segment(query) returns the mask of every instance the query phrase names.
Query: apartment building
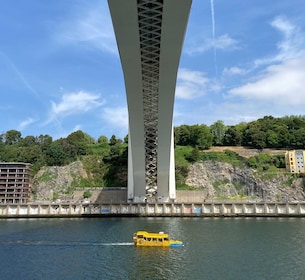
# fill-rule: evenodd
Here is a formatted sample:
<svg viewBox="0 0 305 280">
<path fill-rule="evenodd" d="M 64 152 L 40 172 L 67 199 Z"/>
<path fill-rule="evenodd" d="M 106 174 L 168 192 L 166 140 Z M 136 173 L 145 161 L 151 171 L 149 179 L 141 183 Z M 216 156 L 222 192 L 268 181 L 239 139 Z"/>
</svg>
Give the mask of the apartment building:
<svg viewBox="0 0 305 280">
<path fill-rule="evenodd" d="M 289 151 L 286 151 L 285 155 L 286 169 L 288 171 L 292 173 L 305 173 L 305 161 L 304 163 L 305 157 L 305 151 L 303 150 L 293 150 Z"/>
<path fill-rule="evenodd" d="M 10 163 L 4 162 L 0 162 L 0 203 L 26 203 L 29 201 L 30 185 L 30 164 L 26 163 L 16 163 L 14 162 Z"/>
</svg>

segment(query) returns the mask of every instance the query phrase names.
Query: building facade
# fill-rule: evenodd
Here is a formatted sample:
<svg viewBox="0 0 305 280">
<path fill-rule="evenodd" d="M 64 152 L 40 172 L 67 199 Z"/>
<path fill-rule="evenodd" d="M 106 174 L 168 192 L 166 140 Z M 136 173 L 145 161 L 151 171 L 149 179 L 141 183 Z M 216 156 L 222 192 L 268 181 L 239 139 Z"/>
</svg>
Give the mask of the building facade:
<svg viewBox="0 0 305 280">
<path fill-rule="evenodd" d="M 0 203 L 28 203 L 30 196 L 30 164 L 26 163 L 12 163 L 0 162 Z"/>
<path fill-rule="evenodd" d="M 285 155 L 286 169 L 288 171 L 292 173 L 305 173 L 305 161 L 304 163 L 305 155 L 305 151 L 303 150 L 293 150 L 289 151 L 286 151 Z"/>
</svg>

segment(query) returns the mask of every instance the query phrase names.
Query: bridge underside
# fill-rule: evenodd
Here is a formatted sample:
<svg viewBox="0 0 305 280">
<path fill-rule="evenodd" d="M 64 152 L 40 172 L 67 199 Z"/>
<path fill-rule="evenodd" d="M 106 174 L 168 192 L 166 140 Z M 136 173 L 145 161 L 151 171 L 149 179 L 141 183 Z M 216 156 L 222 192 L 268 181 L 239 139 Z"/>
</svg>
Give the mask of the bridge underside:
<svg viewBox="0 0 305 280">
<path fill-rule="evenodd" d="M 110 10 L 124 74 L 129 116 L 129 140 L 128 179 L 128 199 L 137 202 L 142 201 L 150 197 L 158 201 L 166 201 L 176 199 L 173 130 L 173 109 L 177 72 L 187 23 L 192 0 L 108 0 Z"/>
</svg>

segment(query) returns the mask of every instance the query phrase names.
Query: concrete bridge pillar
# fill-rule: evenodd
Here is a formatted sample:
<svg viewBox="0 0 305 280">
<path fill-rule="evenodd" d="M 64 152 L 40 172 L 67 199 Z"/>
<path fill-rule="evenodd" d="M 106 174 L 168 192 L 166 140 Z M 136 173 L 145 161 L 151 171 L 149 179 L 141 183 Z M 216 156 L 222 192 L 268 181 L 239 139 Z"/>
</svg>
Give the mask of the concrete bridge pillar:
<svg viewBox="0 0 305 280">
<path fill-rule="evenodd" d="M 184 37 L 192 1 L 188 0 L 108 0 L 111 15 L 120 55 L 124 76 L 128 107 L 129 117 L 128 178 L 128 201 L 143 202 L 149 196 L 155 197 L 157 202 L 165 202 L 176 199 L 173 127 L 173 108 L 177 74 Z"/>
</svg>

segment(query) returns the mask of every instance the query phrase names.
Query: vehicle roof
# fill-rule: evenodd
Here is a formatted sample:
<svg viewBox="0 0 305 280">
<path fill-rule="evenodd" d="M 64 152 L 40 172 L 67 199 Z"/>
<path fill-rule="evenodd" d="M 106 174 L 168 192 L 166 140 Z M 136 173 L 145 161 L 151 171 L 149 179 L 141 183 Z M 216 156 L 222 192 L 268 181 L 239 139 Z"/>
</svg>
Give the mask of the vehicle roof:
<svg viewBox="0 0 305 280">
<path fill-rule="evenodd" d="M 160 232 L 159 233 L 153 232 L 141 231 L 137 231 L 136 235 L 137 234 L 138 235 L 142 235 L 148 237 L 153 237 L 157 238 L 160 237 L 158 238 L 162 237 L 165 238 L 169 236 L 169 234 L 168 233 Z"/>
</svg>

